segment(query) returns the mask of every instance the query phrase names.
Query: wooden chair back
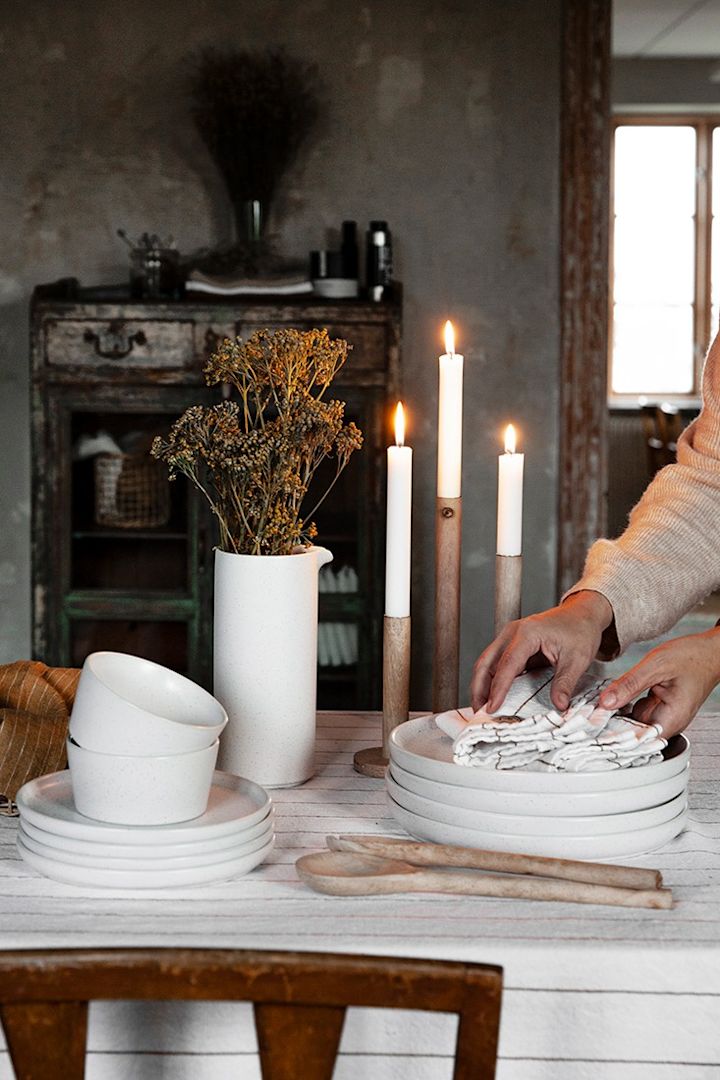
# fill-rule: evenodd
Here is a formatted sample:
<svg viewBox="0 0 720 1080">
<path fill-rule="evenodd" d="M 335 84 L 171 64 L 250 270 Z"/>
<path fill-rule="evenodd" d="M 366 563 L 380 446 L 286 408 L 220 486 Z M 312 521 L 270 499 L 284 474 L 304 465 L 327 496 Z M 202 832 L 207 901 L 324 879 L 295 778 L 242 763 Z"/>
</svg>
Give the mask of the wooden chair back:
<svg viewBox="0 0 720 1080">
<path fill-rule="evenodd" d="M 453 1080 L 491 1080 L 495 1075 L 503 970 L 494 966 L 434 960 L 329 954 L 170 948 L 166 949 L 91 949 L 0 952 L 0 1015 L 17 1080 L 81 1080 L 84 1076 L 88 1003 L 92 1000 L 208 1000 L 253 1002 L 263 1080 L 331 1080 L 347 1005 L 441 1011 L 460 1015 Z"/>
<path fill-rule="evenodd" d="M 666 403 L 652 405 L 645 405 L 641 408 L 648 460 L 649 472 L 651 476 L 667 465 L 675 462 L 677 451 L 677 441 L 684 427 L 684 421 L 681 413 L 676 407 Z"/>
</svg>

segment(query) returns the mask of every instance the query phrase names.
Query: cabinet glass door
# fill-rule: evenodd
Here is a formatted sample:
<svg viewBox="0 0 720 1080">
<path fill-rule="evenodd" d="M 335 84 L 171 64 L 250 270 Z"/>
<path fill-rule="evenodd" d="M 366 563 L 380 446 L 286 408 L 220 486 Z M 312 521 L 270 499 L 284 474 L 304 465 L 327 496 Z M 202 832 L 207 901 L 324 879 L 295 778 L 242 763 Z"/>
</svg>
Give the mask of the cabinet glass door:
<svg viewBox="0 0 720 1080">
<path fill-rule="evenodd" d="M 176 415 L 161 411 L 118 411 L 102 407 L 68 409 L 70 481 L 67 493 L 69 532 L 62 603 L 62 661 L 78 667 L 89 652 L 106 649 L 128 652 L 162 663 L 207 684 L 209 677 L 209 651 L 202 629 L 201 593 L 210 593 L 203 585 L 207 552 L 203 548 L 207 518 L 185 479 L 169 482 L 166 466 L 149 454 L 154 436 L 166 434 Z"/>
</svg>

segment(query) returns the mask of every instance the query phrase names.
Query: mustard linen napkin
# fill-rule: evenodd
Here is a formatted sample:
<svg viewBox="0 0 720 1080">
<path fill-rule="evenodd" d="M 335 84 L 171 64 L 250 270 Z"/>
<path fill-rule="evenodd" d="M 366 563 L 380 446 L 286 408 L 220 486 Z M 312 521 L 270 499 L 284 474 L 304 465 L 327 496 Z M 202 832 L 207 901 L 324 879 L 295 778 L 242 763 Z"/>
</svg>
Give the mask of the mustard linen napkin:
<svg viewBox="0 0 720 1080">
<path fill-rule="evenodd" d="M 14 800 L 18 790 L 26 782 L 39 776 L 62 769 L 66 766 L 66 742 L 69 718 L 81 669 L 51 668 L 38 661 L 19 661 L 0 666 L 0 814 L 17 814 Z"/>
</svg>

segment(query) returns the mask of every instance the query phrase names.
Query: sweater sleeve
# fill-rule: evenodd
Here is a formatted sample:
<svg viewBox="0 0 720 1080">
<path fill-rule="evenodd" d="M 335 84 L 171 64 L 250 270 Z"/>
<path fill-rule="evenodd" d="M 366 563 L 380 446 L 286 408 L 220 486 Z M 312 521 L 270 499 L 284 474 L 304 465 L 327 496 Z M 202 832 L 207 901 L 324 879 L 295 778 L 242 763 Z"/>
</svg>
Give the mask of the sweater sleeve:
<svg viewBox="0 0 720 1080">
<path fill-rule="evenodd" d="M 616 639 L 606 633 L 600 653 L 601 659 L 611 659 L 632 642 L 651 639 L 669 628 L 686 612 L 720 584 L 720 333 L 709 350 L 703 373 L 703 404 L 700 414 L 685 430 L 678 441 L 677 462 L 658 472 L 631 513 L 628 526 L 618 540 L 599 539 L 589 550 L 582 578 L 565 596 L 581 590 L 593 590 L 605 596 L 613 608 Z"/>
</svg>

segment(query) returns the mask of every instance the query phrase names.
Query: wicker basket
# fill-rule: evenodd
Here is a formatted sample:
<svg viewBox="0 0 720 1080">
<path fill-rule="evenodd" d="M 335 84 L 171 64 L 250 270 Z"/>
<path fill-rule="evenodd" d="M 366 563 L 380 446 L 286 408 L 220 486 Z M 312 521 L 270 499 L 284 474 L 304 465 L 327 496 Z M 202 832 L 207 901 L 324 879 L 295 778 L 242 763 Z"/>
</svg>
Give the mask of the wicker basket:
<svg viewBox="0 0 720 1080">
<path fill-rule="evenodd" d="M 170 514 L 170 488 L 165 465 L 145 455 L 117 454 L 98 454 L 94 463 L 95 485 L 95 520 L 98 525 L 126 528 L 136 528 L 160 526 L 167 524 Z"/>
</svg>

